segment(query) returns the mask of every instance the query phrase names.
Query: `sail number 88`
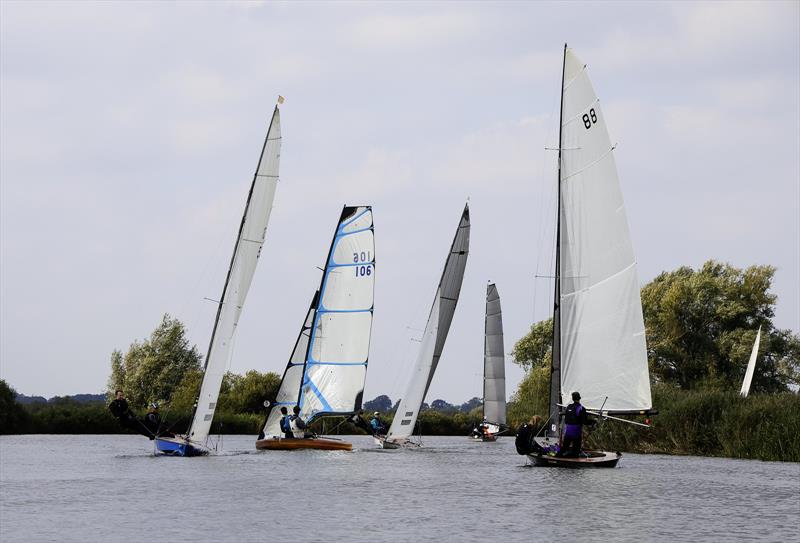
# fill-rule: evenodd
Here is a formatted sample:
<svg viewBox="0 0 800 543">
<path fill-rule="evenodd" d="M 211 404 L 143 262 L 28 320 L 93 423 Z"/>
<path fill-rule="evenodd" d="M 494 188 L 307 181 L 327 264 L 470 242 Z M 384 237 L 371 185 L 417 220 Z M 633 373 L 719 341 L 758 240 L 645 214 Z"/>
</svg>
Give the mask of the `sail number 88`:
<svg viewBox="0 0 800 543">
<path fill-rule="evenodd" d="M 583 122 L 586 129 L 590 129 L 592 125 L 597 123 L 597 116 L 595 110 L 591 108 L 588 114 L 584 114 L 582 117 Z"/>
</svg>

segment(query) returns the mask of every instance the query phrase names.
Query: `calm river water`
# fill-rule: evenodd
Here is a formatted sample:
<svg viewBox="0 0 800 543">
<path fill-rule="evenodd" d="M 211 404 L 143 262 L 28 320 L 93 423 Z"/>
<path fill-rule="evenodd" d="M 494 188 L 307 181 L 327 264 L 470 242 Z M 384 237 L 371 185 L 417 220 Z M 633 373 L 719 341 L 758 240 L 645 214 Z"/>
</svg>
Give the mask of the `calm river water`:
<svg viewBox="0 0 800 543">
<path fill-rule="evenodd" d="M 800 464 L 689 457 L 625 455 L 616 469 L 576 470 L 525 467 L 525 459 L 515 453 L 512 438 L 480 444 L 461 437 L 428 437 L 419 450 L 384 451 L 373 449 L 367 437 L 354 437 L 355 452 L 255 452 L 252 436 L 225 436 L 221 455 L 186 459 L 153 457 L 151 441 L 135 436 L 32 436 L 0 436 L 0 538 L 3 542 L 86 541 L 292 541 L 561 541 L 800 541 Z"/>
</svg>

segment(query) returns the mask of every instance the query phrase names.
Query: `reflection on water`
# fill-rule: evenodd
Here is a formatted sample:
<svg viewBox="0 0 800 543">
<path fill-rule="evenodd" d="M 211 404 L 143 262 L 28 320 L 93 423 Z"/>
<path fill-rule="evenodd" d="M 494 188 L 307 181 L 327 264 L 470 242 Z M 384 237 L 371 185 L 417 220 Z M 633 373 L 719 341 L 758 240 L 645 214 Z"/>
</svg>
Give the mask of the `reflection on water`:
<svg viewBox="0 0 800 543">
<path fill-rule="evenodd" d="M 152 443 L 138 436 L 2 436 L 0 442 L 0 541 L 163 541 L 172 538 L 183 541 L 556 541 L 800 541 L 800 464 L 685 457 L 625 455 L 616 469 L 576 470 L 525 467 L 525 460 L 514 452 L 513 438 L 502 438 L 496 443 L 479 443 L 464 437 L 426 437 L 423 449 L 388 451 L 374 449 L 370 437 L 353 437 L 355 451 L 255 451 L 252 436 L 226 436 L 221 455 L 187 459 L 152 456 Z"/>
</svg>

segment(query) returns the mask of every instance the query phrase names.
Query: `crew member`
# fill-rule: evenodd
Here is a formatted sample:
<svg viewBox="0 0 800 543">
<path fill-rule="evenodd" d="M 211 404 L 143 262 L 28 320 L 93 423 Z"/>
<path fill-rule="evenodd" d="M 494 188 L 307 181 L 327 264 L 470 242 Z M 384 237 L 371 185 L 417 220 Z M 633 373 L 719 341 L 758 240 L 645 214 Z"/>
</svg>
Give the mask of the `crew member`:
<svg viewBox="0 0 800 543">
<path fill-rule="evenodd" d="M 368 434 L 373 434 L 373 430 L 369 423 L 364 419 L 364 413 L 363 408 L 346 420 L 358 428 L 362 429 Z"/>
<path fill-rule="evenodd" d="M 293 407 L 293 414 L 290 418 L 290 429 L 293 437 L 298 438 L 302 438 L 306 437 L 306 432 L 307 426 L 305 422 L 300 416 L 300 409 L 297 405 Z"/>
<path fill-rule="evenodd" d="M 284 434 L 285 438 L 294 438 L 294 435 L 291 429 L 291 417 L 288 413 L 288 409 L 284 406 L 280 408 L 281 415 L 280 424 L 280 429 Z"/>
<path fill-rule="evenodd" d="M 157 435 L 160 429 L 161 423 L 161 417 L 158 411 L 158 404 L 154 402 L 150 404 L 147 414 L 145 415 L 144 424 L 146 428 L 150 431 L 153 436 Z"/>
<path fill-rule="evenodd" d="M 565 414 L 565 424 L 562 444 L 559 455 L 566 457 L 576 457 L 580 456 L 582 437 L 582 429 L 584 425 L 594 425 L 596 421 L 589 419 L 587 410 L 581 405 L 580 401 L 581 397 L 579 392 L 572 392 L 572 398 L 573 402 L 567 406 Z"/>
<path fill-rule="evenodd" d="M 110 403 L 109 408 L 115 418 L 119 421 L 120 425 L 126 428 L 137 430 L 136 425 L 137 419 L 131 412 L 129 406 L 122 389 L 117 389 L 115 392 L 115 399 Z"/>
<path fill-rule="evenodd" d="M 379 412 L 375 411 L 372 418 L 370 421 L 370 425 L 372 430 L 373 435 L 386 435 L 387 431 L 385 426 L 379 417 Z"/>
</svg>

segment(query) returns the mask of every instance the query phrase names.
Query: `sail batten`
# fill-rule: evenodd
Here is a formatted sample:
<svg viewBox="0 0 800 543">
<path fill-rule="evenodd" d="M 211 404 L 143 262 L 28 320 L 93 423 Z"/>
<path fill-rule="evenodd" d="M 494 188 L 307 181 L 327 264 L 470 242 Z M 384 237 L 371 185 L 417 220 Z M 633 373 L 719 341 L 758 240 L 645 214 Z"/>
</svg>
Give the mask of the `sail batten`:
<svg viewBox="0 0 800 543">
<path fill-rule="evenodd" d="M 249 192 L 239 231 L 220 300 L 205 362 L 204 376 L 188 436 L 193 441 L 203 443 L 208 437 L 218 398 L 223 377 L 231 355 L 232 342 L 241 312 L 254 275 L 257 263 L 264 242 L 278 180 L 281 138 L 280 113 L 277 105 L 274 110 Z"/>
<path fill-rule="evenodd" d="M 487 287 L 485 326 L 484 375 L 484 397 L 483 402 L 484 420 L 503 426 L 506 422 L 505 371 L 502 316 L 499 294 L 495 284 L 490 283 Z"/>
<path fill-rule="evenodd" d="M 387 440 L 400 441 L 412 435 L 419 414 L 419 410 L 427 392 L 440 359 L 453 317 L 459 296 L 468 255 L 470 226 L 469 209 L 467 204 L 464 209 L 453 241 L 450 248 L 426 325 L 417 359 L 405 392 L 402 397 L 387 435 Z"/>
<path fill-rule="evenodd" d="M 611 143 L 599 101 L 593 89 L 585 66 L 570 49 L 565 49 L 559 153 L 559 208 L 557 246 L 557 294 L 554 357 L 554 374 L 559 381 L 551 386 L 551 418 L 556 400 L 567 400 L 571 392 L 579 391 L 586 407 L 610 412 L 647 410 L 652 406 L 643 319 L 636 263 Z"/>
</svg>

